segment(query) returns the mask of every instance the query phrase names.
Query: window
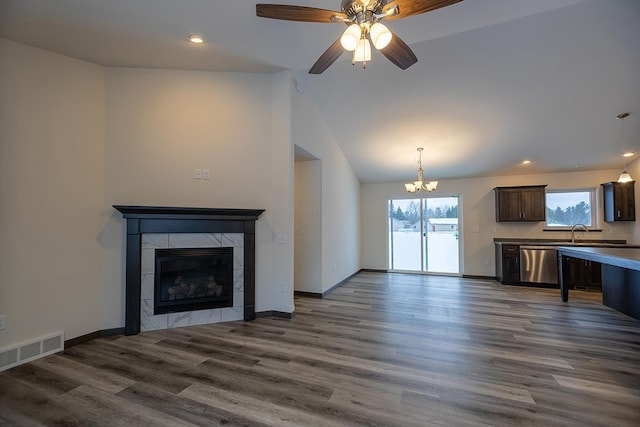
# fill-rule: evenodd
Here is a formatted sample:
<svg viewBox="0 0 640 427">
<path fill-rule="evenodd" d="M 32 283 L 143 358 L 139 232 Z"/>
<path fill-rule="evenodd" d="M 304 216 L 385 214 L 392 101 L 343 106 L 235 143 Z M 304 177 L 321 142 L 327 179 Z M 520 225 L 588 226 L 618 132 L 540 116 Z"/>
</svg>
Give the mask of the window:
<svg viewBox="0 0 640 427">
<path fill-rule="evenodd" d="M 597 226 L 595 214 L 596 210 L 591 208 L 596 206 L 595 201 L 596 188 L 589 189 L 546 190 L 546 225 L 550 228 L 569 228 L 575 224 L 582 224 L 590 228 Z"/>
</svg>

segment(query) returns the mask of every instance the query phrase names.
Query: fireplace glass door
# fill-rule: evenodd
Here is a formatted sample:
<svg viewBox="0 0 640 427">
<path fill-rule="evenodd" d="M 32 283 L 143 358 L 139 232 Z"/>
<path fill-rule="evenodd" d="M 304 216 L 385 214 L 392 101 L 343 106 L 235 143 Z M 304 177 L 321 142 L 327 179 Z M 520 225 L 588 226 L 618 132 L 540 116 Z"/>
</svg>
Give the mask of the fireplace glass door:
<svg viewBox="0 0 640 427">
<path fill-rule="evenodd" d="M 233 247 L 223 248 L 200 248 L 156 249 L 154 305 L 154 314 L 207 309 L 233 306 Z"/>
</svg>

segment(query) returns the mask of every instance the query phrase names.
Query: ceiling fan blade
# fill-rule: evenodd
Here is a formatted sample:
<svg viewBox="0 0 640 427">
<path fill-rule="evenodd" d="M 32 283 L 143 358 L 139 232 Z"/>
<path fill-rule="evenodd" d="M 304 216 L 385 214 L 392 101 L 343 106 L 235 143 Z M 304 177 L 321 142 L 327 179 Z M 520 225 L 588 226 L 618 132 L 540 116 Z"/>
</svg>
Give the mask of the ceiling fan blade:
<svg viewBox="0 0 640 427">
<path fill-rule="evenodd" d="M 384 56 L 401 69 L 405 70 L 418 61 L 417 57 L 414 53 L 404 41 L 394 33 L 392 33 L 392 38 L 390 43 L 384 48 L 379 51 L 384 55 Z"/>
<path fill-rule="evenodd" d="M 463 1 L 464 0 L 395 0 L 385 5 L 383 11 L 387 11 L 397 5 L 399 11 L 397 14 L 390 16 L 384 19 L 390 20 L 394 20 L 424 13 L 435 10 Z"/>
<path fill-rule="evenodd" d="M 341 56 L 344 51 L 339 38 L 320 56 L 320 57 L 312 67 L 309 71 L 309 74 L 321 74 L 330 66 Z"/>
<path fill-rule="evenodd" d="M 330 10 L 301 6 L 286 5 L 268 4 L 256 4 L 256 13 L 258 17 L 284 20 L 308 22 L 319 22 L 324 23 L 343 22 L 347 17 L 344 13 Z"/>
</svg>

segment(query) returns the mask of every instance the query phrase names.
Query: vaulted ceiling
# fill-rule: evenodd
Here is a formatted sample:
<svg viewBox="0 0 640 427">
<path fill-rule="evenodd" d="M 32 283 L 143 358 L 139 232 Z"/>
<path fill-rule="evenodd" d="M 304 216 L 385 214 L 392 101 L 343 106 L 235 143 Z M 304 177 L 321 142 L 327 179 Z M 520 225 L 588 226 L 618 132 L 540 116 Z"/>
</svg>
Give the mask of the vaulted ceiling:
<svg viewBox="0 0 640 427">
<path fill-rule="evenodd" d="M 344 25 L 281 21 L 255 17 L 255 2 L 244 0 L 6 0 L 0 1 L 0 37 L 108 66 L 265 73 L 291 69 L 300 89 L 311 98 L 362 182 L 402 181 L 414 178 L 417 146 L 425 147 L 424 164 L 426 177 L 435 179 L 622 167 L 621 146 L 640 152 L 640 0 L 466 0 L 439 10 L 387 23 L 390 28 L 410 45 L 420 61 L 403 72 L 376 51 L 366 70 L 352 64 L 346 53 L 322 75 L 307 75 L 308 68 L 343 31 Z M 339 0 L 260 0 L 264 3 L 293 4 L 339 10 Z M 208 39 L 204 46 L 193 46 L 185 42 L 188 33 L 203 33 Z M 622 121 L 614 119 L 622 111 L 632 113 Z M 533 161 L 527 166 L 518 164 L 525 159 Z"/>
</svg>

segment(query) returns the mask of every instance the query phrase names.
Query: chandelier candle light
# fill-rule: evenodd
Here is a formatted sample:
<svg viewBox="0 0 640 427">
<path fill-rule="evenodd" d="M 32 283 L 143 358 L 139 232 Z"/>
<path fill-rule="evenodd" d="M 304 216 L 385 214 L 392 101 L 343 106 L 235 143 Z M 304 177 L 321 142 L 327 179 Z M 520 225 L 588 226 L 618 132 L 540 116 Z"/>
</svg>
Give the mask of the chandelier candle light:
<svg viewBox="0 0 640 427">
<path fill-rule="evenodd" d="M 419 153 L 418 166 L 417 176 L 417 180 L 412 183 L 405 184 L 407 192 L 412 193 L 416 193 L 421 191 L 432 192 L 436 190 L 439 181 L 424 182 L 424 173 L 421 158 L 422 150 L 424 148 L 420 147 L 416 149 Z"/>
</svg>

